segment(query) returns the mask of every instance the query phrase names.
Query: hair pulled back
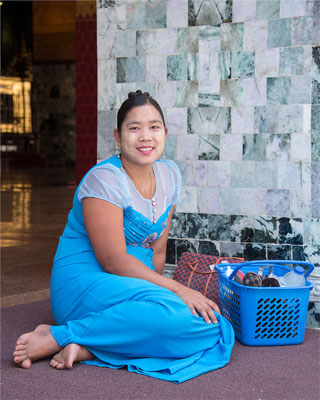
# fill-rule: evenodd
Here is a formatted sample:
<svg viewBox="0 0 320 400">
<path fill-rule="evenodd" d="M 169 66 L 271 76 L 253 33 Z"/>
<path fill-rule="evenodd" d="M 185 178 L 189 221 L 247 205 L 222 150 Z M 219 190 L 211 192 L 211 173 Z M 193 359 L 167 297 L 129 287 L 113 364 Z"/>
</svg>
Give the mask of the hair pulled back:
<svg viewBox="0 0 320 400">
<path fill-rule="evenodd" d="M 160 114 L 163 121 L 165 127 L 165 122 L 164 118 L 163 113 L 160 106 L 157 101 L 152 98 L 148 92 L 142 92 L 140 89 L 135 92 L 130 92 L 127 99 L 123 102 L 117 114 L 117 128 L 120 133 L 121 131 L 121 127 L 125 118 L 127 113 L 132 109 L 139 106 L 142 106 L 148 103 L 154 106 Z"/>
</svg>

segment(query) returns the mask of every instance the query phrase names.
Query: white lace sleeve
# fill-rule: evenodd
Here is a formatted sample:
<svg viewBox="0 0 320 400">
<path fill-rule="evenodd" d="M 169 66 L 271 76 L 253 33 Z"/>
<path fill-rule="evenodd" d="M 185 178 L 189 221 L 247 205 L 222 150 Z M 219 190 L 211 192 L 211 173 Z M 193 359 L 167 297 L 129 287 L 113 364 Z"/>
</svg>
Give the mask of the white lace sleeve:
<svg viewBox="0 0 320 400">
<path fill-rule="evenodd" d="M 182 181 L 181 174 L 179 169 L 177 165 L 174 161 L 166 159 L 162 159 L 164 160 L 159 160 L 160 162 L 165 164 L 167 167 L 169 171 L 170 175 L 171 187 L 171 191 L 172 199 L 171 204 L 174 205 L 179 201 L 180 197 Z"/>
<path fill-rule="evenodd" d="M 175 162 L 171 161 L 170 163 L 172 176 L 174 188 L 172 204 L 174 205 L 178 202 L 180 198 L 182 181 L 180 170 Z"/>
<path fill-rule="evenodd" d="M 122 186 L 120 182 L 119 176 L 114 169 L 107 166 L 103 166 L 92 169 L 84 179 L 79 189 L 78 194 L 78 200 L 81 202 L 83 198 L 88 197 L 93 197 L 105 200 L 123 209 L 126 208 L 127 203 L 125 193 Z"/>
</svg>

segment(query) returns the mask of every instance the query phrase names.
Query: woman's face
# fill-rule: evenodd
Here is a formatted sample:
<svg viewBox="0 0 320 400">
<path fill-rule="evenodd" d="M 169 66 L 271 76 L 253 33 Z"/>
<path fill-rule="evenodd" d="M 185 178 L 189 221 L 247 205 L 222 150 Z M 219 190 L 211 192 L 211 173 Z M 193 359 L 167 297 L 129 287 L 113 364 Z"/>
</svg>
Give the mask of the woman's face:
<svg viewBox="0 0 320 400">
<path fill-rule="evenodd" d="M 164 124 L 160 114 L 156 108 L 150 104 L 136 107 L 128 112 L 121 126 L 121 133 L 119 133 L 117 129 L 113 132 L 118 145 L 121 149 L 121 157 L 127 161 L 141 166 L 151 164 L 157 160 L 161 155 L 163 151 L 167 134 L 167 129 Z"/>
</svg>

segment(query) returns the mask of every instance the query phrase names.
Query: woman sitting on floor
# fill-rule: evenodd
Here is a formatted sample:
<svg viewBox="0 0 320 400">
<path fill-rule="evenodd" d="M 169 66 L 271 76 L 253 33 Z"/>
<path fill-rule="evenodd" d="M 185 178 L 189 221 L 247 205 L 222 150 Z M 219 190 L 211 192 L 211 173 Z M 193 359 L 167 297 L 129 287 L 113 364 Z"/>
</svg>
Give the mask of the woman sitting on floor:
<svg viewBox="0 0 320 400">
<path fill-rule="evenodd" d="M 57 326 L 40 325 L 32 332 L 24 334 L 17 340 L 14 353 L 14 361 L 23 368 L 30 368 L 32 361 L 53 355 L 50 365 L 58 369 L 69 368 L 76 362 L 114 368 L 126 366 L 131 371 L 169 381 L 180 382 L 221 367 L 229 362 L 234 340 L 233 327 L 219 313 L 218 306 L 201 294 L 162 275 L 166 256 L 166 246 L 174 207 L 178 200 L 181 186 L 181 178 L 177 165 L 172 161 L 159 159 L 163 151 L 167 134 L 163 113 L 157 102 L 149 94 L 138 91 L 130 94 L 119 109 L 114 136 L 122 153 L 96 165 L 85 175 L 75 194 L 72 208 L 55 256 L 51 280 L 51 298 L 52 310 Z"/>
</svg>

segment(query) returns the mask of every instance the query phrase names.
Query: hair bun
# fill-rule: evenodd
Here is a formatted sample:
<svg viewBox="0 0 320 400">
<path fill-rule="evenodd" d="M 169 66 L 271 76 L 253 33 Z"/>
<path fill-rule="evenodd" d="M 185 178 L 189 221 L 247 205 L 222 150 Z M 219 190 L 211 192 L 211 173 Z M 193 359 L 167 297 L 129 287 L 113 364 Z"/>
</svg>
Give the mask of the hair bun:
<svg viewBox="0 0 320 400">
<path fill-rule="evenodd" d="M 148 92 L 144 92 L 144 93 L 140 90 L 135 91 L 137 92 L 131 92 L 128 94 L 128 98 L 129 98 L 142 95 L 149 97 L 150 96 Z"/>
<path fill-rule="evenodd" d="M 152 97 L 148 92 L 144 92 L 144 93 L 140 90 L 135 90 L 137 91 L 128 93 L 128 98 L 123 102 L 118 111 L 117 116 L 117 128 L 120 133 L 121 131 L 121 127 L 127 113 L 135 107 L 137 107 L 151 104 L 160 114 L 163 121 L 165 127 L 165 122 L 164 118 L 163 113 L 159 104 Z"/>
</svg>

